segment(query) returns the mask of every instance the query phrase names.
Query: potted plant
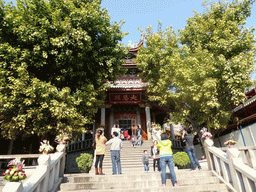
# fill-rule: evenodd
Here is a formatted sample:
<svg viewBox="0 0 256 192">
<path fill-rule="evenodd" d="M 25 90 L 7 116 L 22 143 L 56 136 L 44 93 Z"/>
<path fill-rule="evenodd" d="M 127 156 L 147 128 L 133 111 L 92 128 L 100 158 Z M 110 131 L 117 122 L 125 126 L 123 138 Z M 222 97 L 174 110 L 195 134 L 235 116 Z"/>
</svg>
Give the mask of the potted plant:
<svg viewBox="0 0 256 192">
<path fill-rule="evenodd" d="M 178 152 L 174 154 L 173 157 L 174 164 L 180 169 L 182 169 L 187 168 L 190 164 L 190 160 L 186 152 Z"/>
<path fill-rule="evenodd" d="M 13 181 L 17 182 L 26 178 L 26 175 L 24 169 L 23 171 L 24 166 L 25 168 L 24 161 L 25 160 L 21 161 L 21 158 L 17 158 L 12 160 L 8 163 L 8 167 L 10 167 L 10 168 L 6 170 L 6 171 L 2 173 L 2 177 L 3 175 L 5 180 Z"/>
<path fill-rule="evenodd" d="M 203 127 L 200 131 L 202 134 L 202 138 L 209 139 L 213 136 L 212 135 L 210 132 L 207 132 L 207 128 Z"/>
<path fill-rule="evenodd" d="M 154 128 L 157 126 L 155 123 L 152 123 L 151 127 Z"/>
<path fill-rule="evenodd" d="M 205 132 L 202 134 L 202 138 L 209 139 L 213 136 L 212 135 L 210 132 Z"/>
<path fill-rule="evenodd" d="M 44 141 L 39 143 L 41 143 L 39 150 L 41 153 L 42 151 L 42 153 L 47 155 L 49 152 L 53 151 L 54 148 L 48 143 L 50 142 L 46 140 L 42 140 Z"/>
<path fill-rule="evenodd" d="M 86 173 L 90 173 L 88 172 L 92 169 L 91 168 L 93 162 L 92 155 L 87 153 L 83 153 L 79 156 L 81 157 L 77 157 L 76 160 L 79 170 Z"/>
<path fill-rule="evenodd" d="M 66 144 L 68 140 L 69 142 L 70 138 L 72 137 L 68 134 L 62 131 L 61 132 L 60 134 L 56 136 L 55 141 L 59 144 Z"/>
<path fill-rule="evenodd" d="M 230 148 L 234 148 L 237 143 L 238 142 L 231 139 L 230 139 L 224 143 L 226 145 Z"/>
</svg>

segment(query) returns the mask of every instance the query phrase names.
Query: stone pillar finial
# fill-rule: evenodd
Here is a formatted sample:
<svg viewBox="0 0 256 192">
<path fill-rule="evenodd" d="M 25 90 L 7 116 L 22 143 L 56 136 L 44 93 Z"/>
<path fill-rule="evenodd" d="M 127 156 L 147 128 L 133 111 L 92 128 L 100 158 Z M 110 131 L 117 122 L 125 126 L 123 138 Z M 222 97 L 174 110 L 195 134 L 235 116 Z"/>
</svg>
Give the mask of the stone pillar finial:
<svg viewBox="0 0 256 192">
<path fill-rule="evenodd" d="M 50 164 L 50 155 L 43 155 L 45 154 L 41 155 L 38 159 L 38 165 L 39 165 L 42 166 L 40 165 L 49 166 Z"/>
<path fill-rule="evenodd" d="M 64 144 L 58 144 L 56 148 L 57 151 L 60 152 L 65 152 L 66 150 L 66 145 Z"/>
</svg>

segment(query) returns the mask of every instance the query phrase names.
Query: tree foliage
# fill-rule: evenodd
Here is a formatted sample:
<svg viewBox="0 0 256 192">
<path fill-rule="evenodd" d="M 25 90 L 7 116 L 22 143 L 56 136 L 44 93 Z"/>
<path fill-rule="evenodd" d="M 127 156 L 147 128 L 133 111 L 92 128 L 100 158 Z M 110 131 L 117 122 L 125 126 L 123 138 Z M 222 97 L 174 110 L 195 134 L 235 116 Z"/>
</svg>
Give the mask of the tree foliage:
<svg viewBox="0 0 256 192">
<path fill-rule="evenodd" d="M 251 7 L 254 1 L 240 1 L 236 0 L 231 2 L 221 1 L 217 3 L 207 2 L 202 3 L 206 9 L 204 13 L 199 13 L 195 12 L 194 16 L 188 19 L 185 28 L 176 32 L 170 27 L 165 30 L 161 30 L 161 23 L 157 32 L 153 32 L 152 26 L 146 29 L 146 46 L 140 49 L 137 59 L 143 72 L 141 76 L 151 83 L 148 90 L 152 101 L 159 101 L 161 104 L 169 106 L 176 106 L 172 112 L 173 120 L 179 122 L 186 124 L 193 124 L 198 128 L 203 125 L 213 129 L 225 128 L 231 117 L 231 108 L 246 100 L 244 91 L 246 87 L 250 87 L 252 83 L 250 76 L 254 69 L 255 49 L 255 38 L 253 34 L 254 29 L 247 29 L 244 25 L 251 12 Z"/>
<path fill-rule="evenodd" d="M 9 4 L 5 4 L 0 0 L 0 94 L 1 132 L 3 136 L 13 138 L 20 134 L 25 135 L 36 133 L 42 135 L 50 132 L 55 133 L 62 129 L 67 132 L 77 132 L 81 131 L 86 123 L 92 122 L 94 114 L 97 112 L 98 107 L 104 103 L 104 94 L 106 79 L 110 80 L 114 80 L 116 76 L 122 72 L 121 67 L 122 62 L 121 58 L 124 54 L 124 49 L 120 43 L 124 35 L 121 31 L 121 24 L 114 23 L 110 23 L 110 17 L 106 9 L 101 9 L 100 0 L 17 0 L 16 6 Z"/>
</svg>

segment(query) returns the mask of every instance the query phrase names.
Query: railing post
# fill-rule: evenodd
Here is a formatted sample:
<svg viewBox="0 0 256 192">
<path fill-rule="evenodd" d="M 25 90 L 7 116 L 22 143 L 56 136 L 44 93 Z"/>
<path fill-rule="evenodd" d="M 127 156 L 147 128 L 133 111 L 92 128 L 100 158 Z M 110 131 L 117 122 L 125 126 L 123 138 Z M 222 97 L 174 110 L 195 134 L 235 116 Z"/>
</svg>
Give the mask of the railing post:
<svg viewBox="0 0 256 192">
<path fill-rule="evenodd" d="M 59 177 L 63 177 L 65 168 L 65 154 L 64 154 L 62 158 L 60 160 L 59 176 Z M 58 152 L 62 152 L 65 153 L 66 152 L 66 146 L 63 144 L 59 144 L 56 149 L 57 149 Z"/>
<path fill-rule="evenodd" d="M 213 170 L 213 164 L 212 159 L 208 150 L 208 147 L 212 147 L 214 143 L 211 139 L 205 139 L 204 144 L 204 148 L 207 160 L 208 168 L 209 170 Z"/>
<path fill-rule="evenodd" d="M 227 150 L 227 154 L 229 161 L 228 159 L 229 163 L 229 167 L 231 175 L 233 187 L 238 191 L 243 191 L 242 189 L 241 182 L 239 181 L 242 179 L 238 177 L 240 177 L 237 172 L 235 168 L 234 163 L 235 162 L 237 163 L 238 162 L 242 164 L 243 164 L 242 158 L 239 158 L 239 154 L 240 154 L 239 150 L 235 148 L 230 148 Z"/>
<path fill-rule="evenodd" d="M 37 171 L 40 171 L 45 172 L 45 177 L 44 181 L 41 186 L 41 191 L 48 191 L 49 177 L 49 173 L 50 159 L 50 155 L 41 155 L 38 159 L 38 164 Z"/>
<path fill-rule="evenodd" d="M 253 150 L 254 149 L 248 149 L 248 151 L 245 151 L 245 155 L 247 159 L 248 164 L 251 168 L 256 169 L 256 159 L 255 154 Z"/>
</svg>

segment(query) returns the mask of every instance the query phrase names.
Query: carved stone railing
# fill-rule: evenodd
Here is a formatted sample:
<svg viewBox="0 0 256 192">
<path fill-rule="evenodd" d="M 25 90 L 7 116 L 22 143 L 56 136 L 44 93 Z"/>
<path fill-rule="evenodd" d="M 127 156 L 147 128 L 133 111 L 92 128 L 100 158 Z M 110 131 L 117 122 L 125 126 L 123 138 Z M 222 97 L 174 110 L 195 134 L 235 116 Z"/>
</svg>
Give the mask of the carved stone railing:
<svg viewBox="0 0 256 192">
<path fill-rule="evenodd" d="M 177 149 L 181 149 L 179 150 L 183 149 L 182 144 L 181 146 L 181 141 L 179 140 L 174 139 L 170 139 L 172 142 L 172 148 Z"/>
<path fill-rule="evenodd" d="M 253 167 L 253 163 L 251 167 L 242 160 L 241 151 L 247 151 L 244 149 L 240 151 L 236 148 L 226 148 L 226 152 L 219 148 L 213 146 L 213 140 L 205 140 L 204 145 L 209 169 L 225 183 L 226 183 L 229 188 L 233 191 L 240 192 L 256 192 L 256 171 Z M 252 159 L 249 161 L 253 161 L 254 156 L 252 152 Z"/>
<path fill-rule="evenodd" d="M 67 149 L 67 153 L 71 152 L 80 151 L 94 147 L 93 146 L 93 138 L 89 139 L 88 139 L 80 141 L 69 142 Z"/>
<path fill-rule="evenodd" d="M 254 169 L 256 169 L 256 146 L 250 146 L 246 147 L 236 147 L 239 151 L 240 152 L 239 157 L 241 157 L 244 163 Z M 221 148 L 224 152 L 226 152 L 228 148 L 223 148 L 225 147 Z"/>
<path fill-rule="evenodd" d="M 27 178 L 24 183 L 18 182 L 8 182 L 4 187 L 2 191 L 3 192 L 53 192 L 57 191 L 57 189 L 62 181 L 64 173 L 65 165 L 65 145 L 59 145 L 58 144 L 57 149 L 58 152 L 48 155 L 40 155 L 38 159 L 38 165 L 35 170 L 34 174 Z"/>
<path fill-rule="evenodd" d="M 93 154 L 93 138 L 89 138 L 91 139 L 87 139 L 79 141 L 75 140 L 75 141 L 71 143 L 70 141 L 68 144 L 66 154 L 66 167 L 65 169 L 66 173 L 71 173 L 80 172 L 79 168 L 78 167 L 76 162 L 76 158 L 80 156 L 82 152 L 83 153 L 88 153 Z"/>
</svg>

